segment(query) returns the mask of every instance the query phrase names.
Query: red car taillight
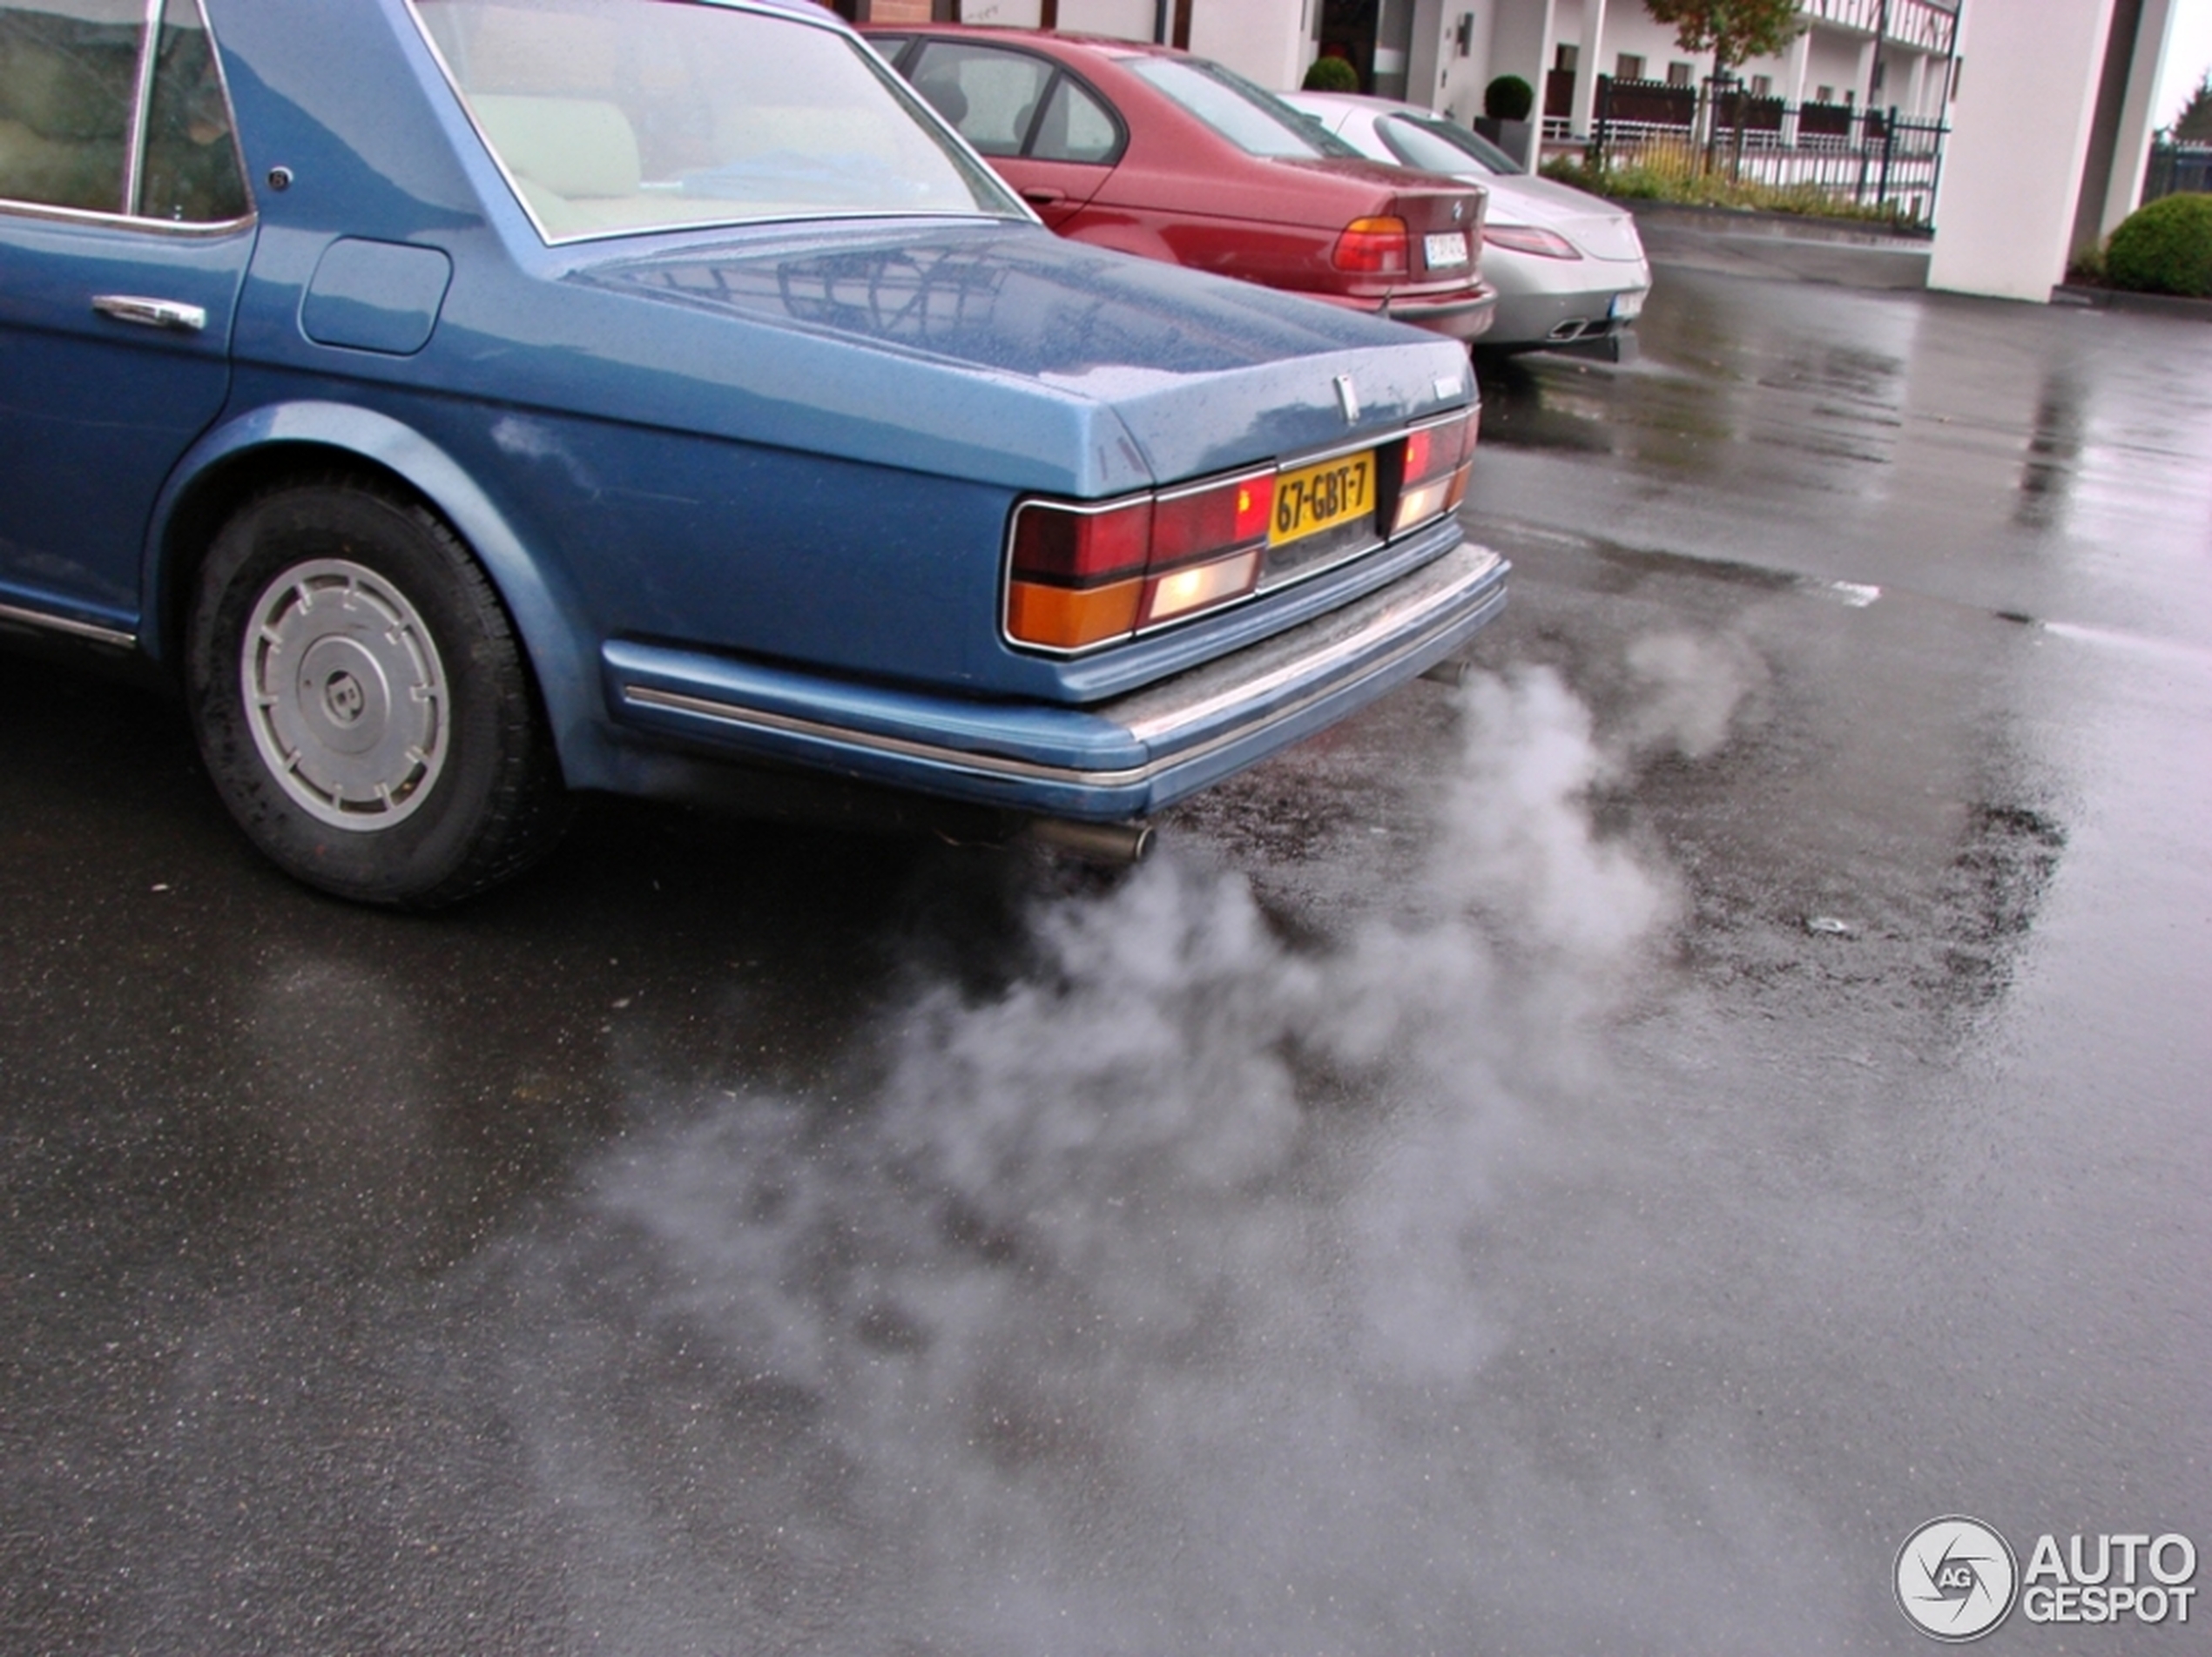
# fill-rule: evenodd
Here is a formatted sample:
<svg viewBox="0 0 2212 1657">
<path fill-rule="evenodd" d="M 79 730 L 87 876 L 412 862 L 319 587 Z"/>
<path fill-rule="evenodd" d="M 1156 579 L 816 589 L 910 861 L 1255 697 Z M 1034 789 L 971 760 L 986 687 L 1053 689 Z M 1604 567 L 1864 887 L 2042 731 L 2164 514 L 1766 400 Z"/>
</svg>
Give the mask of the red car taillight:
<svg viewBox="0 0 2212 1657">
<path fill-rule="evenodd" d="M 1410 236 L 1405 219 L 1393 216 L 1361 218 L 1353 221 L 1339 234 L 1332 253 L 1332 263 L 1339 270 L 1363 274 L 1402 275 L 1410 272 Z"/>
<path fill-rule="evenodd" d="M 1264 471 L 1220 482 L 1138 497 L 1101 508 L 1032 501 L 1015 509 L 1005 628 L 1015 643 L 1063 650 L 1083 649 L 1242 597 L 1257 586 L 1273 505 L 1274 475 Z"/>
<path fill-rule="evenodd" d="M 1417 428 L 1407 434 L 1402 448 L 1399 489 L 1390 532 L 1393 535 L 1460 505 L 1467 486 L 1478 427 L 1473 410 L 1447 420 Z"/>
</svg>

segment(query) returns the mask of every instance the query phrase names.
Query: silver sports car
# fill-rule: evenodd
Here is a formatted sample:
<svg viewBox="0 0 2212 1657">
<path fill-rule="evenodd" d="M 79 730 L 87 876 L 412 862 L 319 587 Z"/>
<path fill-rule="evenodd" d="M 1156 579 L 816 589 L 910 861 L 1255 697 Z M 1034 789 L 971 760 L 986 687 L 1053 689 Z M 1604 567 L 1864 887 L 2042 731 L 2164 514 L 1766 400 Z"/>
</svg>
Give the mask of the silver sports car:
<svg viewBox="0 0 2212 1657">
<path fill-rule="evenodd" d="M 1296 92 L 1285 95 L 1287 101 L 1364 154 L 1396 164 L 1478 180 L 1491 192 L 1482 258 L 1482 272 L 1500 294 L 1494 321 L 1479 344 L 1484 351 L 1521 351 L 1579 345 L 1622 354 L 1651 282 L 1650 270 L 1631 214 L 1598 197 L 1521 171 L 1512 158 L 1479 135 L 1447 118 L 1416 105 L 1360 95 Z"/>
</svg>

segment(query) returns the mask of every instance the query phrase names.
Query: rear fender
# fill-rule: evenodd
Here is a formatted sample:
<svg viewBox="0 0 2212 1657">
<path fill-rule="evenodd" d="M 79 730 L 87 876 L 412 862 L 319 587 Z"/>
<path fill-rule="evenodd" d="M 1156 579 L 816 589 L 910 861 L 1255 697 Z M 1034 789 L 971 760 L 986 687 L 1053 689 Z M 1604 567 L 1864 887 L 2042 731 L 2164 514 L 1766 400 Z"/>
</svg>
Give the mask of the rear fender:
<svg viewBox="0 0 2212 1657">
<path fill-rule="evenodd" d="M 141 589 L 152 600 L 141 647 L 156 660 L 174 666 L 188 582 L 197 563 L 198 518 L 244 468 L 264 476 L 294 469 L 305 475 L 355 460 L 399 479 L 445 518 L 469 545 L 498 591 L 529 659 L 569 785 L 591 787 L 609 771 L 604 711 L 586 611 L 577 595 L 530 555 L 513 521 L 451 457 L 417 431 L 382 414 L 345 404 L 305 401 L 261 407 L 211 429 L 186 455 L 157 501 L 144 557 Z"/>
<path fill-rule="evenodd" d="M 1170 264 L 1182 264 L 1175 252 L 1152 226 L 1125 212 L 1087 205 L 1056 228 L 1065 239 Z"/>
</svg>

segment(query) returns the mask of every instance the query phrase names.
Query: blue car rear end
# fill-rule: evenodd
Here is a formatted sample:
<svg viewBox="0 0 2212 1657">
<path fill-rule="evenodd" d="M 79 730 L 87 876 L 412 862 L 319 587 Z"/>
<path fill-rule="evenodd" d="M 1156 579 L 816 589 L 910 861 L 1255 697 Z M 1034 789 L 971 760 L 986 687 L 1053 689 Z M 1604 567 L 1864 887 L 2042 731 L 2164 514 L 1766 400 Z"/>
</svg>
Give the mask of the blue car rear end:
<svg viewBox="0 0 2212 1657">
<path fill-rule="evenodd" d="M 967 804 L 1003 816 L 1118 822 L 1252 764 L 1460 650 L 1502 602 L 1504 566 L 1461 540 L 1474 388 L 1463 350 L 1379 320 L 1060 242 L 846 30 L 814 9 L 580 0 L 535 14 L 527 38 L 470 0 L 114 0 L 112 19 L 58 17 L 0 38 L 0 139 L 34 119 L 121 146 L 122 174 L 65 193 L 0 141 L 0 347 L 42 390 L 6 410 L 0 616 L 128 647 L 171 663 L 185 679 L 215 782 L 247 833 L 294 874 L 351 898 L 417 906 L 449 902 L 524 866 L 550 839 L 563 789 L 659 791 L 701 763 L 790 771 Z M 185 131 L 201 194 L 170 212 L 155 191 L 149 131 Z M 828 110 L 745 62 L 819 60 Z M 685 101 L 685 66 L 732 52 L 711 110 Z"/>
</svg>

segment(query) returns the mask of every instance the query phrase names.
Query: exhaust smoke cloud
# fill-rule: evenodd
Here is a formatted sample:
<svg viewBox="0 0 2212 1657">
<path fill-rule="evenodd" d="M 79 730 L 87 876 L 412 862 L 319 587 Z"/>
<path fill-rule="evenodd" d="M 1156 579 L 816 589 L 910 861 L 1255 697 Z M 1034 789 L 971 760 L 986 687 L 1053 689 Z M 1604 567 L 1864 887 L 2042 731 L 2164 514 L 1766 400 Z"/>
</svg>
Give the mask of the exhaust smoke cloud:
<svg viewBox="0 0 2212 1657">
<path fill-rule="evenodd" d="M 1669 1534 L 1707 1572 L 1746 1572 L 1799 1521 L 1710 1443 L 1644 1445 L 1625 1465 L 1561 1442 L 1511 1380 L 1548 1313 L 1491 1270 L 1500 1198 L 1581 1178 L 1594 1156 L 1573 1137 L 1575 1116 L 1606 1089 L 1604 1022 L 1647 972 L 1677 907 L 1666 872 L 1593 827 L 1589 798 L 1645 752 L 1710 753 L 1751 675 L 1726 650 L 1683 638 L 1649 641 L 1629 664 L 1656 688 L 1610 740 L 1548 670 L 1472 678 L 1414 901 L 1304 946 L 1285 941 L 1243 879 L 1167 853 L 1106 894 L 1040 899 L 1028 920 L 1029 967 L 988 994 L 931 984 L 888 1015 L 865 1083 L 834 1099 L 727 1095 L 604 1161 L 554 1236 L 520 1240 L 501 1268 L 521 1327 L 505 1347 L 533 1463 L 563 1523 L 579 1644 L 615 1651 L 1034 1654 L 1676 1650 L 1675 1636 L 1591 1580 L 1678 1573 L 1649 1553 Z M 1703 1617 L 1701 1650 L 1773 1649 L 1777 1613 L 1750 1602 Z"/>
</svg>

